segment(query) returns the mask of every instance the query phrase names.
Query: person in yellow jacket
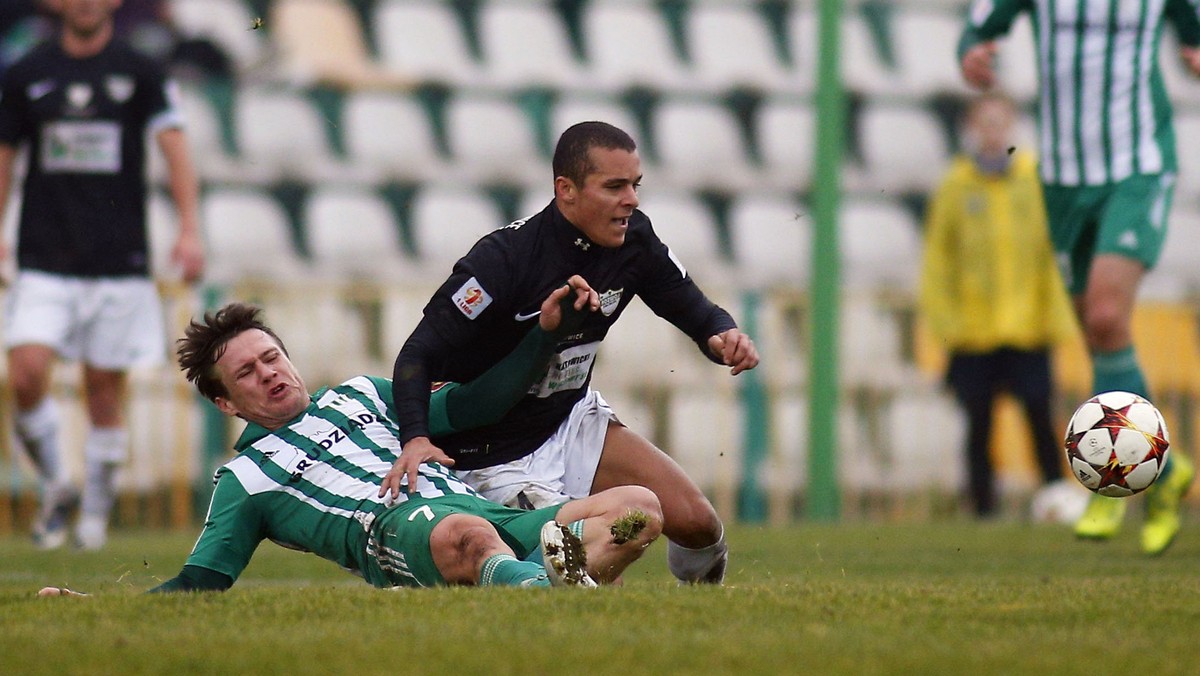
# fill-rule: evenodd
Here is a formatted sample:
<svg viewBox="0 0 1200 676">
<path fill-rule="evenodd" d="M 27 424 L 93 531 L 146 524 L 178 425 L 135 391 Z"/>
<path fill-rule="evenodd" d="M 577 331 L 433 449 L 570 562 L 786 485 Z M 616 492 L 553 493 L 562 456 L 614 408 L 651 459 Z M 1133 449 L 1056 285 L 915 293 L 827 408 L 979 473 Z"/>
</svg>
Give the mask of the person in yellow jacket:
<svg viewBox="0 0 1200 676">
<path fill-rule="evenodd" d="M 1063 478 L 1059 440 L 1052 423 L 1053 391 L 1049 348 L 1076 330 L 1069 300 L 1055 264 L 1034 153 L 1012 147 L 1012 134 L 1017 112 L 1011 99 L 991 92 L 972 100 L 967 110 L 964 131 L 966 152 L 956 157 L 932 199 L 927 213 L 919 308 L 928 328 L 950 356 L 945 379 L 966 414 L 968 425 L 966 448 L 968 486 L 977 517 L 992 517 L 997 509 L 994 471 L 988 454 L 994 403 L 998 392 L 1008 390 L 1019 400 L 1030 425 L 1042 480 L 1047 483 Z"/>
</svg>

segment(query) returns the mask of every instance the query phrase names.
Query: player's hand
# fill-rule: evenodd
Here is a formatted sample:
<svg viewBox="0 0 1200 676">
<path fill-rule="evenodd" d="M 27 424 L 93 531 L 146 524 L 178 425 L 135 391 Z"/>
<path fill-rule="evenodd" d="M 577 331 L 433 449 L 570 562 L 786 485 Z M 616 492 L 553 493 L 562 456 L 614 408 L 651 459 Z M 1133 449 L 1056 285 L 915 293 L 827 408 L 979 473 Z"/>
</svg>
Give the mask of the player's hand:
<svg viewBox="0 0 1200 676">
<path fill-rule="evenodd" d="M 1190 72 L 1195 76 L 1200 77 L 1200 47 L 1194 47 L 1184 46 L 1180 48 L 1180 55 L 1181 59 Z"/>
<path fill-rule="evenodd" d="M 708 346 L 711 353 L 726 365 L 731 367 L 731 375 L 737 375 L 743 371 L 755 368 L 759 362 L 759 356 L 752 339 L 737 328 L 734 328 L 708 338 Z"/>
<path fill-rule="evenodd" d="M 579 275 L 572 275 L 563 286 L 557 288 L 543 301 L 539 318 L 539 325 L 544 331 L 551 332 L 558 328 L 563 319 L 562 302 L 573 294 L 574 300 L 572 307 L 577 311 L 593 312 L 599 309 L 599 296 L 590 286 L 584 278 Z"/>
<path fill-rule="evenodd" d="M 960 65 L 962 76 L 967 83 L 979 89 L 990 89 L 995 83 L 994 58 L 997 52 L 997 46 L 994 40 L 974 45 L 964 55 Z"/>
<path fill-rule="evenodd" d="M 376 497 L 390 496 L 393 500 L 401 495 L 402 482 L 406 477 L 407 491 L 410 495 L 415 489 L 420 465 L 426 462 L 435 462 L 451 468 L 455 461 L 433 444 L 428 437 L 414 437 L 405 444 L 400 455 L 384 478 Z"/>
<path fill-rule="evenodd" d="M 64 587 L 45 587 L 37 592 L 37 597 L 55 597 L 59 596 L 82 597 L 86 597 L 91 595 L 85 593 L 74 591 Z"/>
<path fill-rule="evenodd" d="M 197 230 L 188 230 L 181 233 L 171 252 L 171 259 L 181 272 L 183 280 L 188 283 L 193 283 L 199 280 L 203 273 L 205 265 L 205 256 L 203 243 Z"/>
</svg>

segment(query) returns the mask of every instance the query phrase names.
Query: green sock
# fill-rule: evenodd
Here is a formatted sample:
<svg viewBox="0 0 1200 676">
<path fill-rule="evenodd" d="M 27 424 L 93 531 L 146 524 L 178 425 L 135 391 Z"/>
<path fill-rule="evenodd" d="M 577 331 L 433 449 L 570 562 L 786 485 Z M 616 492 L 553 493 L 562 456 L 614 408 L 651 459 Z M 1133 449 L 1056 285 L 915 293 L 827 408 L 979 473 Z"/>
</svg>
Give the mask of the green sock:
<svg viewBox="0 0 1200 676">
<path fill-rule="evenodd" d="M 1133 347 L 1129 347 L 1111 352 L 1097 352 L 1092 355 L 1094 382 L 1093 388 L 1096 393 L 1118 390 L 1131 392 L 1150 400 L 1147 386 Z M 1169 456 L 1155 485 L 1161 484 L 1170 474 L 1173 466 L 1172 456 Z"/>
<path fill-rule="evenodd" d="M 537 587 L 550 586 L 550 582 L 543 566 L 533 562 L 522 561 L 509 554 L 497 554 L 486 559 L 481 569 L 479 582 L 481 586 L 516 586 Z"/>
<path fill-rule="evenodd" d="M 1091 355 L 1094 376 L 1093 389 L 1096 393 L 1118 390 L 1131 392 L 1149 400 L 1148 388 L 1136 357 L 1133 346 L 1111 352 L 1098 352 Z"/>
</svg>

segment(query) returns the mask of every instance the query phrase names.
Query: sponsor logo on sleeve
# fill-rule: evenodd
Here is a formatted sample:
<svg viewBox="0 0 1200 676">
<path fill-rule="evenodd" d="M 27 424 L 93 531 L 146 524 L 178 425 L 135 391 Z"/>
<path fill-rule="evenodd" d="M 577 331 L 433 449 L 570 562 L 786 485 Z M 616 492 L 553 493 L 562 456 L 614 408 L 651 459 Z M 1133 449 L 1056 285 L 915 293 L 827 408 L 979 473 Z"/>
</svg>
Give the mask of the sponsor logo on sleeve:
<svg viewBox="0 0 1200 676">
<path fill-rule="evenodd" d="M 472 320 L 476 318 L 492 302 L 492 298 L 484 289 L 475 277 L 470 277 L 452 297 L 453 302 L 463 315 Z"/>
</svg>

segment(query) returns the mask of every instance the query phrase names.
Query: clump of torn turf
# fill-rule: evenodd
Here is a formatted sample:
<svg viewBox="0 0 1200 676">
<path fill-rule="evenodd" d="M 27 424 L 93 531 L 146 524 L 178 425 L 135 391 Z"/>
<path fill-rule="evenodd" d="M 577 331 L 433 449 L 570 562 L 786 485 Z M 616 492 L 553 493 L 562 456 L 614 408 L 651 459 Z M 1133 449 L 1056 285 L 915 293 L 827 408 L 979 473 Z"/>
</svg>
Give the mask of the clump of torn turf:
<svg viewBox="0 0 1200 676">
<path fill-rule="evenodd" d="M 648 516 L 640 510 L 631 510 L 624 515 L 616 519 L 610 527 L 610 531 L 614 544 L 620 545 L 636 538 L 648 524 Z"/>
</svg>

